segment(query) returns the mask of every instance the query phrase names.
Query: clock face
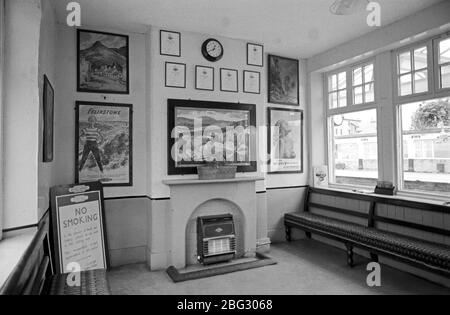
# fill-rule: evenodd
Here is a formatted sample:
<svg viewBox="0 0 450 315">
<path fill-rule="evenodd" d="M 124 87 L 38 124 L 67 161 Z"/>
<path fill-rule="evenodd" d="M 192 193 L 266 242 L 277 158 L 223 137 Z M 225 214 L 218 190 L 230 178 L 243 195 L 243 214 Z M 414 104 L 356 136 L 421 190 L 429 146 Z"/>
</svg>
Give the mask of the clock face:
<svg viewBox="0 0 450 315">
<path fill-rule="evenodd" d="M 202 53 L 205 58 L 210 61 L 216 61 L 220 60 L 223 56 L 223 47 L 220 42 L 214 39 L 207 39 L 203 44 L 202 49 Z"/>
</svg>

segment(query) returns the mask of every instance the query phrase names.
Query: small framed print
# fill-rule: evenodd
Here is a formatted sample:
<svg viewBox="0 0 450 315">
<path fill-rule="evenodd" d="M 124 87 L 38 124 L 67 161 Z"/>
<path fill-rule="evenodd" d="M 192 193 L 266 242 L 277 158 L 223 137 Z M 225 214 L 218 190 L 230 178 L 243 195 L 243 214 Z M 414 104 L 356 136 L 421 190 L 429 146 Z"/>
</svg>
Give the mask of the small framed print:
<svg viewBox="0 0 450 315">
<path fill-rule="evenodd" d="M 165 65 L 165 87 L 182 88 L 186 88 L 186 65 L 181 63 L 176 63 L 166 62 Z"/>
<path fill-rule="evenodd" d="M 243 89 L 244 93 L 259 94 L 260 94 L 260 86 L 261 80 L 260 73 L 258 72 L 244 70 L 243 75 L 243 83 L 244 81 Z"/>
<path fill-rule="evenodd" d="M 238 86 L 238 72 L 237 70 L 221 68 L 220 70 L 221 90 L 221 91 L 228 92 L 235 92 L 237 93 L 239 89 Z"/>
<path fill-rule="evenodd" d="M 214 68 L 212 67 L 200 66 L 196 66 L 195 80 L 196 82 L 195 88 L 198 90 L 203 90 L 214 91 Z"/>
<path fill-rule="evenodd" d="M 162 30 L 160 32 L 160 55 L 172 56 L 177 57 L 181 57 L 181 35 L 179 32 L 175 32 Z"/>
<path fill-rule="evenodd" d="M 263 65 L 264 47 L 261 45 L 249 43 L 247 45 L 247 65 L 263 67 Z"/>
</svg>

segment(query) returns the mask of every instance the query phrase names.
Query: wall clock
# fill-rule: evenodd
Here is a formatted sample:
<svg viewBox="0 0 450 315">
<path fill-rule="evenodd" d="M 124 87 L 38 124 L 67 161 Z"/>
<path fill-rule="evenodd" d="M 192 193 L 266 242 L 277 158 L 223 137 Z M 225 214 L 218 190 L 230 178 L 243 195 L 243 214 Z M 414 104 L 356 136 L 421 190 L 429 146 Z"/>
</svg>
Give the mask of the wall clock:
<svg viewBox="0 0 450 315">
<path fill-rule="evenodd" d="M 205 58 L 209 61 L 214 62 L 218 61 L 223 57 L 224 51 L 222 44 L 217 40 L 215 39 L 210 38 L 205 41 L 202 46 L 202 53 Z"/>
</svg>

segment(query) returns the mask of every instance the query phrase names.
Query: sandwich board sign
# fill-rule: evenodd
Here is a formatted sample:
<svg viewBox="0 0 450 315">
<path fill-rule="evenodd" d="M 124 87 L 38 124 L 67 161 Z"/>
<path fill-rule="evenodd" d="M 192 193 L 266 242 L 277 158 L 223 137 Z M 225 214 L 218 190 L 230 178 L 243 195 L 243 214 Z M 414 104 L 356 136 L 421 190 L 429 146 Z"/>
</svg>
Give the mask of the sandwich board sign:
<svg viewBox="0 0 450 315">
<path fill-rule="evenodd" d="M 52 188 L 50 192 L 51 198 L 51 211 L 52 233 L 53 240 L 55 265 L 58 272 L 63 274 L 72 272 L 74 265 L 79 267 L 79 271 L 84 271 L 102 269 L 107 269 L 109 265 L 108 251 L 104 210 L 103 185 L 99 182 L 93 182 L 74 185 L 57 186 Z"/>
</svg>

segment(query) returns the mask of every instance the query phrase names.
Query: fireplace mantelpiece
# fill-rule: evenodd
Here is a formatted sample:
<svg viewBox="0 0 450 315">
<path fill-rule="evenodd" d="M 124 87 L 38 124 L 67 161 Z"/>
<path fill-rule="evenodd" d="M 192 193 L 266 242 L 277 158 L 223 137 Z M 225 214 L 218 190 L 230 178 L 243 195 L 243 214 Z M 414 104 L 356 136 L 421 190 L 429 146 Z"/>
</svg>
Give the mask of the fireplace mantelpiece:
<svg viewBox="0 0 450 315">
<path fill-rule="evenodd" d="M 204 205 L 210 202 L 217 205 L 222 202 L 225 209 L 228 205 L 232 205 L 242 213 L 243 237 L 243 247 L 244 255 L 249 257 L 254 256 L 257 245 L 257 230 L 258 218 L 256 188 L 256 181 L 264 180 L 264 177 L 240 177 L 240 178 L 221 180 L 200 180 L 196 179 L 166 180 L 162 182 L 170 187 L 170 211 L 168 223 L 169 237 L 168 244 L 170 248 L 169 251 L 168 264 L 178 268 L 183 268 L 187 265 L 186 252 L 186 239 L 188 222 L 195 216 L 197 210 L 202 211 L 201 215 L 205 215 Z"/>
</svg>

